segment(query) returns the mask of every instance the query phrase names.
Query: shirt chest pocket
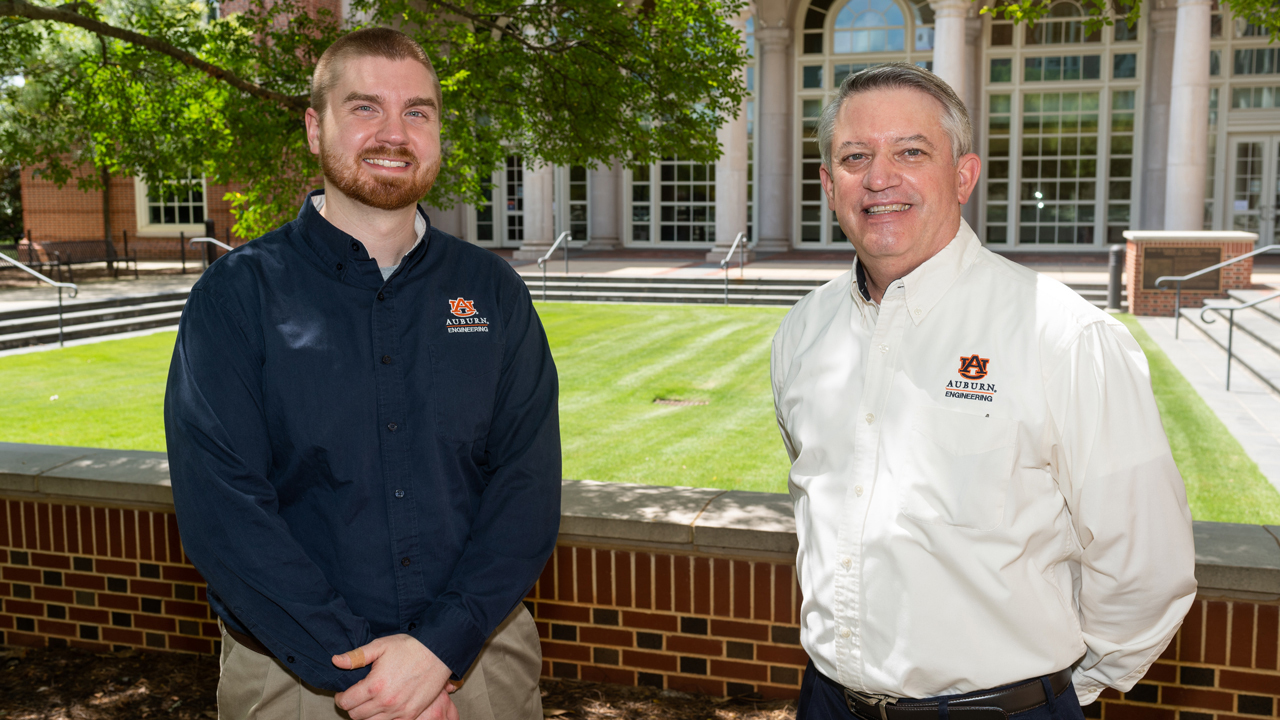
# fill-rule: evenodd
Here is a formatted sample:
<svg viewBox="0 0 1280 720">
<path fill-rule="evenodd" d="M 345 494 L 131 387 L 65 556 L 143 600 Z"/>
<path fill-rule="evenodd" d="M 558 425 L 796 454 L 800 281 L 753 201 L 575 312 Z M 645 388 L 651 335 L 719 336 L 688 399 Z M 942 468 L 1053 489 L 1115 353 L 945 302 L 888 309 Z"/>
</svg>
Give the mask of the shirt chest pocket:
<svg viewBox="0 0 1280 720">
<path fill-rule="evenodd" d="M 437 433 L 444 439 L 466 442 L 478 440 L 487 434 L 493 413 L 503 351 L 502 343 L 479 341 L 466 337 L 455 344 L 430 346 L 432 365 L 432 389 L 435 408 Z"/>
<path fill-rule="evenodd" d="M 901 487 L 901 510 L 904 515 L 920 522 L 980 530 L 992 530 L 1003 521 L 1006 500 L 1015 454 L 1016 422 L 1003 418 L 978 416 L 940 408 L 926 407 L 916 417 L 912 430 L 913 451 L 909 460 L 902 468 Z"/>
</svg>

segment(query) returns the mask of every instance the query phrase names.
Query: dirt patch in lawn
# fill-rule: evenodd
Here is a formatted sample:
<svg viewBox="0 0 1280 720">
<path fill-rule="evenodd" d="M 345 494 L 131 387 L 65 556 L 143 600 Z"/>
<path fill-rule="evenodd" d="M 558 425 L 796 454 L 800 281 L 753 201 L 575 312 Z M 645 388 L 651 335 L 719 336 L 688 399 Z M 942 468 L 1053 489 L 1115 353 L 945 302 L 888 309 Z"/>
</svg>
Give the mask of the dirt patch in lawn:
<svg viewBox="0 0 1280 720">
<path fill-rule="evenodd" d="M 46 648 L 42 649 L 0 649 L 0 720 L 133 720 L 141 718 L 174 718 L 178 720 L 216 720 L 217 658 L 178 653 L 126 651 L 109 654 L 97 654 L 72 648 Z M 544 716 L 574 720 L 788 720 L 794 717 L 794 703 L 746 698 L 723 699 L 664 690 L 562 680 L 542 682 Z"/>
</svg>

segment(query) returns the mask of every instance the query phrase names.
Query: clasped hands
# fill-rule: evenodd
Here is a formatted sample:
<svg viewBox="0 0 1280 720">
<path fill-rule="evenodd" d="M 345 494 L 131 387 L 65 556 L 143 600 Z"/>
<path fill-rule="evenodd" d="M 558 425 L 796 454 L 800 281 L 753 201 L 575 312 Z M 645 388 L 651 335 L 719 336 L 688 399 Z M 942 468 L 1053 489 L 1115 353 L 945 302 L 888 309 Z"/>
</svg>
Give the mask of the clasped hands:
<svg viewBox="0 0 1280 720">
<path fill-rule="evenodd" d="M 458 712 L 450 697 L 455 687 L 449 680 L 452 672 L 433 652 L 415 638 L 405 633 L 380 638 L 344 654 L 332 656 L 331 661 L 338 668 L 349 670 L 372 666 L 369 676 L 335 696 L 335 704 L 354 720 L 459 720 Z"/>
</svg>

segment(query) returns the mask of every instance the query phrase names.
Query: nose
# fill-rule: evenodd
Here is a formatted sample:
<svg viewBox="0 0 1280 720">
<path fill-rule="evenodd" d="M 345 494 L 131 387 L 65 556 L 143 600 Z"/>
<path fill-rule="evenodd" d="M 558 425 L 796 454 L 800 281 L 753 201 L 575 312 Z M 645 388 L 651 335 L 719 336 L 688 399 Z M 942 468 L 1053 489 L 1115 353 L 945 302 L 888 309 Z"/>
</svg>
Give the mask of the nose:
<svg viewBox="0 0 1280 720">
<path fill-rule="evenodd" d="M 900 181 L 900 176 L 893 155 L 889 153 L 877 153 L 872 156 L 866 172 L 863 177 L 863 184 L 864 188 L 873 192 L 879 192 L 896 186 Z"/>
<path fill-rule="evenodd" d="M 408 141 L 407 125 L 404 117 L 397 113 L 388 113 L 379 127 L 374 139 L 383 145 L 394 146 L 405 145 Z"/>
</svg>

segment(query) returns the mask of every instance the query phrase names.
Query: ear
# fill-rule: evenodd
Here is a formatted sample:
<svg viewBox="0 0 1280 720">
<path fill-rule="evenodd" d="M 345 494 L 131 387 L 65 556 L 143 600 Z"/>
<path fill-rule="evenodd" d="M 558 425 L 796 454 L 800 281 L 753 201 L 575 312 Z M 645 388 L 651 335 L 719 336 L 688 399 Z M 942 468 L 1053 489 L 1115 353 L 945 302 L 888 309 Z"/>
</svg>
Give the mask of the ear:
<svg viewBox="0 0 1280 720">
<path fill-rule="evenodd" d="M 304 119 L 310 151 L 317 156 L 320 152 L 320 119 L 318 113 L 312 108 L 308 108 L 305 112 Z"/>
<path fill-rule="evenodd" d="M 819 167 L 820 180 L 828 201 L 828 206 L 830 210 L 835 210 L 834 199 L 834 181 L 826 165 L 822 163 Z"/>
<path fill-rule="evenodd" d="M 965 204 L 976 187 L 981 171 L 981 158 L 976 154 L 971 153 L 963 156 L 958 161 L 956 170 L 958 178 L 957 197 L 959 204 Z"/>
</svg>

